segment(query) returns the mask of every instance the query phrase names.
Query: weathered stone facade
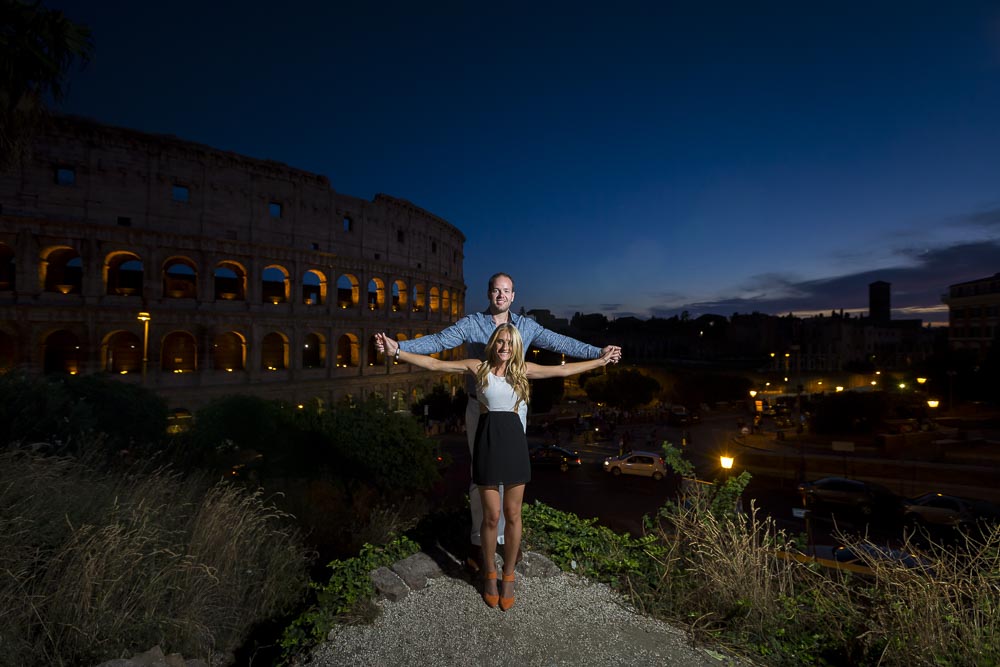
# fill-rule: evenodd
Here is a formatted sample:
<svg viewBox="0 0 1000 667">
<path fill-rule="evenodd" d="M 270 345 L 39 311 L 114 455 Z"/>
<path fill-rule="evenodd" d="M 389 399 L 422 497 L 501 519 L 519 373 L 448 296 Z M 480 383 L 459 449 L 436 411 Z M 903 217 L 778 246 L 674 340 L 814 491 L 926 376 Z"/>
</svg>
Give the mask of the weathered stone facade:
<svg viewBox="0 0 1000 667">
<path fill-rule="evenodd" d="M 385 364 L 370 338 L 382 329 L 400 338 L 413 338 L 442 329 L 464 314 L 463 234 L 448 222 L 406 201 L 380 194 L 368 201 L 336 192 L 323 176 L 173 138 L 106 126 L 76 118 L 58 118 L 19 170 L 0 175 L 0 368 L 22 368 L 32 373 L 113 373 L 126 382 L 144 383 L 164 395 L 173 407 L 192 409 L 224 393 L 249 393 L 296 402 L 312 400 L 334 401 L 348 394 L 360 399 L 377 392 L 399 409 L 442 378 L 404 365 Z"/>
</svg>

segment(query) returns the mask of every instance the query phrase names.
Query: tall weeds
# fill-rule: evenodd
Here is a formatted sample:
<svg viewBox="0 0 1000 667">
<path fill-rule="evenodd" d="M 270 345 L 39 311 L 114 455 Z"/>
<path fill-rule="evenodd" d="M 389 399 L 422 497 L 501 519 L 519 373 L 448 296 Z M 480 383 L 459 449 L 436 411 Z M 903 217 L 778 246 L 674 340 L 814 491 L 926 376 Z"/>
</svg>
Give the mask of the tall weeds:
<svg viewBox="0 0 1000 667">
<path fill-rule="evenodd" d="M 253 625 L 289 609 L 305 591 L 308 557 L 287 517 L 263 497 L 223 484 L 210 485 L 200 478 L 184 478 L 164 470 L 122 477 L 97 472 L 76 461 L 11 452 L 0 454 L 0 579 L 0 665 L 62 665 L 94 663 L 144 650 L 155 644 L 187 656 L 218 660 L 240 645 Z"/>
</svg>

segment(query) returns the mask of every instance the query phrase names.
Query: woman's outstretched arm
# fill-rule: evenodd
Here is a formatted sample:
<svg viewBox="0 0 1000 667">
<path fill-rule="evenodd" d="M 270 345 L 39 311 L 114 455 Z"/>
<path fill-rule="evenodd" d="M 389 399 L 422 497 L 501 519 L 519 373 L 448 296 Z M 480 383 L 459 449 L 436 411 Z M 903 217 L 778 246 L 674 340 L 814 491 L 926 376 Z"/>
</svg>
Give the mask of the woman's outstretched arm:
<svg viewBox="0 0 1000 667">
<path fill-rule="evenodd" d="M 598 368 L 617 361 L 621 354 L 620 349 L 608 346 L 599 358 L 584 361 L 554 365 L 540 365 L 530 362 L 526 363 L 526 374 L 529 379 L 542 379 L 554 377 L 565 377 L 581 373 Z"/>
<path fill-rule="evenodd" d="M 467 372 L 474 373 L 482 362 L 473 359 L 451 360 L 441 360 L 425 355 L 406 352 L 400 349 L 398 342 L 390 338 L 384 333 L 376 333 L 375 337 L 377 342 L 383 346 L 388 356 L 429 370 L 441 372 Z"/>
</svg>

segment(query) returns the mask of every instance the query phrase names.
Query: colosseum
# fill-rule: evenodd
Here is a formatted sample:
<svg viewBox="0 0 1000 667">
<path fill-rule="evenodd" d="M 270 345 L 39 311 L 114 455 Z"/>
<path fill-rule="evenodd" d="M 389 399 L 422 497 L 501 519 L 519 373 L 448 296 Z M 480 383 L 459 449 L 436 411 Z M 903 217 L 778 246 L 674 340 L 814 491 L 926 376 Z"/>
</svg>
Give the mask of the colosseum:
<svg viewBox="0 0 1000 667">
<path fill-rule="evenodd" d="M 335 192 L 327 178 L 272 161 L 251 158 L 171 137 L 112 127 L 79 118 L 60 117 L 36 140 L 31 154 L 13 171 L 0 174 L 0 369 L 19 368 L 33 374 L 113 374 L 124 382 L 143 384 L 161 394 L 179 415 L 223 394 L 246 393 L 298 403 L 383 396 L 392 409 L 404 409 L 436 383 L 456 381 L 383 359 L 373 344 L 372 334 L 383 329 L 403 340 L 441 330 L 464 314 L 463 235 L 455 226 L 407 201 L 379 193 L 370 201 Z"/>
</svg>

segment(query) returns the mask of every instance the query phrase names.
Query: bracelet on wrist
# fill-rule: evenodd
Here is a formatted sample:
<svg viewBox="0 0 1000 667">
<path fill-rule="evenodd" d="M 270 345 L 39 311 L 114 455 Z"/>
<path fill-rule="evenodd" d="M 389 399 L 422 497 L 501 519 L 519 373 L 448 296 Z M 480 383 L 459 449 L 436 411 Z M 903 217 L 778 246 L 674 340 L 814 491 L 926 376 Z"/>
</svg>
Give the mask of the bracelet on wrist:
<svg viewBox="0 0 1000 667">
<path fill-rule="evenodd" d="M 398 362 L 400 354 L 401 348 L 399 347 L 398 346 L 393 356 L 393 358 L 394 362 Z"/>
</svg>

